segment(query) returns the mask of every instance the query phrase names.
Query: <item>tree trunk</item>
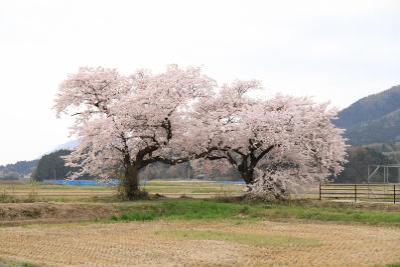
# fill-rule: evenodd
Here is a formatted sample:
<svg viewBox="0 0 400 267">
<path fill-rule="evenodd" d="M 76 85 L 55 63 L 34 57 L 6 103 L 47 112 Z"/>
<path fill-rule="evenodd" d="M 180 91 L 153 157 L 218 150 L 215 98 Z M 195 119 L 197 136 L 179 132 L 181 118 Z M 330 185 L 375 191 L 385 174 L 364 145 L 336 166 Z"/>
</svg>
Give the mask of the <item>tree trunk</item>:
<svg viewBox="0 0 400 267">
<path fill-rule="evenodd" d="M 259 185 L 263 187 L 264 196 L 258 196 L 256 197 L 261 197 L 267 199 L 272 199 L 281 200 L 286 199 L 288 198 L 288 194 L 287 190 L 281 182 L 272 179 L 265 174 L 264 175 L 263 182 L 262 186 L 261 184 Z M 251 184 L 255 183 L 254 170 L 248 170 L 240 172 L 241 177 L 245 182 L 247 186 L 249 191 L 248 190 L 249 195 L 252 195 L 252 189 Z"/>
<path fill-rule="evenodd" d="M 254 182 L 253 172 L 241 172 L 240 174 L 242 179 L 245 181 L 246 185 L 251 184 Z"/>
<path fill-rule="evenodd" d="M 265 200 L 283 200 L 288 199 L 289 195 L 289 193 L 287 190 L 286 186 L 279 180 L 275 179 L 272 177 L 264 173 L 262 178 L 256 182 L 252 181 L 256 183 L 256 188 L 252 188 L 251 186 L 247 187 L 249 188 L 248 194 L 253 198 L 257 198 Z M 254 191 L 252 190 L 257 189 Z"/>
<path fill-rule="evenodd" d="M 246 185 L 249 185 L 254 183 L 254 168 L 251 168 L 248 163 L 247 160 L 248 159 L 244 159 L 238 167 L 238 170 L 240 174 L 242 179 L 245 181 Z"/>
<path fill-rule="evenodd" d="M 141 196 L 141 192 L 139 186 L 139 170 L 137 166 L 131 165 L 127 167 L 126 167 L 123 184 L 123 193 L 125 198 L 129 200 L 132 200 L 137 199 Z"/>
</svg>

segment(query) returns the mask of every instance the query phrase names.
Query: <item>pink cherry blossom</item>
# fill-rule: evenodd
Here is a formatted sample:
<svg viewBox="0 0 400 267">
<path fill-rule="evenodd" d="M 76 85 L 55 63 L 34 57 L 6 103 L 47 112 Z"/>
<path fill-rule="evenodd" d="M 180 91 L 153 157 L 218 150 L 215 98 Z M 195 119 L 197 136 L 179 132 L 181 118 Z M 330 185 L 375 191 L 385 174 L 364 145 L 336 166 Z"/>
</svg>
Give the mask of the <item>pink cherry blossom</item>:
<svg viewBox="0 0 400 267">
<path fill-rule="evenodd" d="M 221 160 L 237 169 L 248 186 L 251 195 L 280 194 L 295 185 L 324 180 L 331 175 L 341 171 L 344 160 L 346 146 L 342 135 L 343 131 L 333 126 L 332 121 L 336 115 L 335 110 L 330 109 L 328 104 L 317 104 L 309 98 L 293 97 L 280 95 L 267 99 L 249 97 L 249 92 L 261 88 L 261 83 L 255 80 L 247 81 L 238 81 L 218 87 L 215 81 L 201 73 L 199 68 L 190 67 L 186 69 L 171 64 L 164 73 L 154 74 L 147 70 L 140 70 L 131 75 L 122 75 L 116 69 L 94 68 L 81 68 L 77 74 L 70 75 L 61 85 L 56 101 L 55 109 L 58 115 L 65 113 L 76 118 L 71 132 L 80 139 L 80 144 L 67 159 L 68 165 L 81 167 L 82 172 L 75 174 L 89 173 L 103 178 L 120 177 L 126 198 L 133 199 L 139 195 L 139 171 L 151 163 L 160 162 L 175 164 L 195 159 L 212 160 Z"/>
</svg>

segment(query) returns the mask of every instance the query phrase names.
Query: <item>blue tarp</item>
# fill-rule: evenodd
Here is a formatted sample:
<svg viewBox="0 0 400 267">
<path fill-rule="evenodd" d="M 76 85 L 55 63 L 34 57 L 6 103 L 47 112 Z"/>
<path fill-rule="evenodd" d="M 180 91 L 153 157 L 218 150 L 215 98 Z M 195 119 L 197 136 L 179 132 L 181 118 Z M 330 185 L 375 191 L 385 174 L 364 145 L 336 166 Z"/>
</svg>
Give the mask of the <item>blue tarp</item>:
<svg viewBox="0 0 400 267">
<path fill-rule="evenodd" d="M 66 185 L 87 186 L 115 186 L 119 184 L 119 180 L 114 179 L 116 180 L 111 180 L 104 182 L 105 181 L 87 180 L 47 180 L 43 183 L 49 184 L 62 185 Z M 229 184 L 244 184 L 244 181 L 215 181 L 216 183 Z M 207 181 L 210 182 L 214 182 L 212 181 Z M 143 180 L 142 183 L 144 183 Z"/>
<path fill-rule="evenodd" d="M 119 181 L 117 180 L 111 180 L 106 182 L 102 181 L 90 180 L 48 180 L 44 182 L 48 184 L 64 185 L 68 185 L 87 186 L 113 186 L 118 185 Z"/>
</svg>

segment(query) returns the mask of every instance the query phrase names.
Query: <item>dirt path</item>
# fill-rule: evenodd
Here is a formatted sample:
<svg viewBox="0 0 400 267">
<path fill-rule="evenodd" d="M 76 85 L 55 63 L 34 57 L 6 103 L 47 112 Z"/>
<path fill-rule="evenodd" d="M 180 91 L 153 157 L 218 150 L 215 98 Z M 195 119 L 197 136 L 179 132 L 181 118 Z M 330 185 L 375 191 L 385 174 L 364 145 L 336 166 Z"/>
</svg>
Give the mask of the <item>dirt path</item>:
<svg viewBox="0 0 400 267">
<path fill-rule="evenodd" d="M 73 224 L 57 225 L 42 225 L 0 228 L 0 256 L 6 259 L 31 262 L 51 266 L 248 266 L 372 266 L 378 264 L 400 262 L 400 230 L 380 227 L 341 225 L 336 224 L 267 222 L 236 224 L 229 222 L 159 222 L 142 222 L 80 225 Z M 258 242 L 265 239 L 266 243 Z"/>
</svg>

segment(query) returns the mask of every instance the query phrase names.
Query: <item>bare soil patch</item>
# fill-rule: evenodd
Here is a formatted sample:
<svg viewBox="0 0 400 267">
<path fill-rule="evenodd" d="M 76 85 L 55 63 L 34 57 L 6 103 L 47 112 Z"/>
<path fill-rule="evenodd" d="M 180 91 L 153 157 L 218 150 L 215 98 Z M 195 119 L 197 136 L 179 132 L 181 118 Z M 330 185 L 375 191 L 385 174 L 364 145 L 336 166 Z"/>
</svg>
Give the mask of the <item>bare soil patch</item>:
<svg viewBox="0 0 400 267">
<path fill-rule="evenodd" d="M 50 222 L 84 220 L 90 220 L 102 218 L 110 218 L 113 214 L 117 214 L 117 210 L 110 204 L 93 204 L 53 203 L 10 203 L 4 204 L 0 203 L 0 225 L 9 225 L 39 222 Z"/>
<path fill-rule="evenodd" d="M 246 222 L 239 224 L 229 221 L 154 221 L 152 222 L 138 222 L 82 225 L 76 224 L 54 225 L 37 225 L 25 227 L 12 227 L 0 228 L 0 255 L 6 259 L 31 262 L 41 265 L 56 266 L 372 266 L 396 262 L 400 259 L 400 236 L 400 231 L 395 228 L 317 223 L 275 222 L 266 221 L 260 222 Z M 273 242 L 260 242 L 256 237 L 265 238 L 269 236 L 277 239 Z M 317 243 L 301 242 L 297 240 L 312 240 Z M 195 231 L 196 234 L 181 235 Z"/>
</svg>

